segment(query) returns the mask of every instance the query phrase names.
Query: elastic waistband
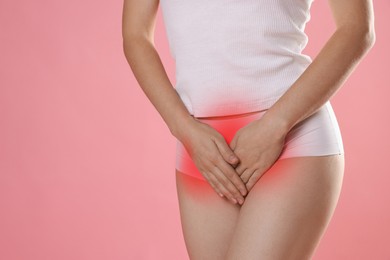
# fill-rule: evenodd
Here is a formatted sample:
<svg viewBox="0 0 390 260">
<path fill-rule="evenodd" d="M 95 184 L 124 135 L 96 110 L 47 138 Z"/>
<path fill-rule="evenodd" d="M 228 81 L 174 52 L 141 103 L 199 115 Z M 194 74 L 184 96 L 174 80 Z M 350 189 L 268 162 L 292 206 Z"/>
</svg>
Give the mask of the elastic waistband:
<svg viewBox="0 0 390 260">
<path fill-rule="evenodd" d="M 230 119 L 243 117 L 248 116 L 255 115 L 266 112 L 269 109 L 264 109 L 266 110 L 255 111 L 244 113 L 229 115 L 218 116 L 204 117 L 195 117 L 196 119 L 203 120 L 217 120 Z"/>
</svg>

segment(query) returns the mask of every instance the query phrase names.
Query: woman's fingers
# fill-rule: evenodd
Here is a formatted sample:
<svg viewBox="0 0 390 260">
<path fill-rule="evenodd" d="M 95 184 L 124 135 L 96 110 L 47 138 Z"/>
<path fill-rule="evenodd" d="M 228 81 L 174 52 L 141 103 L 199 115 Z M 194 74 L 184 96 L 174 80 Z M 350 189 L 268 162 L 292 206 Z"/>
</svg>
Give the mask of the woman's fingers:
<svg viewBox="0 0 390 260">
<path fill-rule="evenodd" d="M 237 188 L 225 175 L 214 162 L 217 159 L 209 160 L 201 167 L 201 171 L 203 175 L 208 182 L 217 193 L 222 195 L 229 199 L 230 199 L 235 205 L 238 201 L 241 205 L 244 201 L 244 197 Z M 230 166 L 221 156 L 219 156 L 221 161 Z M 243 186 L 242 188 L 246 189 L 245 185 L 241 181 L 241 179 L 235 181 L 241 182 Z"/>
<path fill-rule="evenodd" d="M 207 174 L 203 171 L 201 171 L 203 176 L 204 176 L 207 181 L 212 187 L 219 195 L 219 196 L 223 197 L 224 195 L 220 189 L 216 186 L 217 181 L 213 175 L 211 174 Z"/>
<path fill-rule="evenodd" d="M 221 194 L 235 203 L 239 202 L 241 205 L 245 199 L 242 197 L 248 193 L 244 184 L 235 171 L 232 165 L 239 163 L 239 159 L 230 148 L 227 144 L 225 139 L 218 131 L 207 124 L 199 122 L 199 124 L 194 124 L 194 132 L 181 140 L 197 167 L 216 192 Z"/>
<path fill-rule="evenodd" d="M 244 184 L 237 173 L 234 169 L 231 164 L 235 165 L 239 162 L 239 158 L 235 155 L 228 145 L 223 137 L 220 137 L 223 139 L 218 139 L 214 141 L 221 156 L 216 156 L 214 163 L 226 178 L 229 180 L 228 185 L 235 185 L 234 193 L 238 189 L 242 196 L 244 196 L 247 194 L 247 190 Z M 228 190 L 233 191 L 233 187 L 226 187 Z"/>
<path fill-rule="evenodd" d="M 226 162 L 230 163 L 231 164 L 236 164 L 239 162 L 239 158 L 235 155 L 233 151 L 226 142 L 222 136 L 221 137 L 216 139 L 217 140 L 213 140 L 217 147 L 220 153 Z"/>
<path fill-rule="evenodd" d="M 217 166 L 222 173 L 223 173 L 226 178 L 230 180 L 230 182 L 234 185 L 236 189 L 234 190 L 238 189 L 242 196 L 244 196 L 247 194 L 247 190 L 245 184 L 241 179 L 232 166 L 222 159 L 218 161 Z"/>
<path fill-rule="evenodd" d="M 213 186 L 214 186 L 217 192 L 221 193 L 227 198 L 231 200 L 235 205 L 238 201 L 238 203 L 241 204 L 244 202 L 244 198 L 241 194 L 240 192 L 235 186 L 224 174 L 216 165 L 210 169 L 210 171 L 209 179 L 213 182 Z"/>
<path fill-rule="evenodd" d="M 247 184 L 253 173 L 253 170 L 248 168 L 240 175 L 240 179 L 246 184 Z"/>
<path fill-rule="evenodd" d="M 246 184 L 246 186 L 248 190 L 248 191 L 252 189 L 252 188 L 255 184 L 260 178 L 263 174 L 261 170 L 259 169 L 257 169 L 257 170 L 253 172 L 253 173 L 248 180 Z"/>
<path fill-rule="evenodd" d="M 221 135 L 220 137 L 213 141 L 216 145 L 218 150 L 222 157 L 218 156 L 215 162 L 214 162 L 219 168 L 223 173 L 230 181 L 240 192 L 244 197 L 247 193 L 247 190 L 244 184 L 235 170 L 232 166 L 233 164 L 234 168 L 240 161 L 240 159 L 234 153 L 224 139 Z"/>
<path fill-rule="evenodd" d="M 209 173 L 208 175 L 207 173 L 207 179 L 209 183 L 212 187 L 221 197 L 225 197 L 230 199 L 231 197 L 230 193 L 229 192 L 224 186 L 220 185 L 219 181 L 213 173 Z M 232 200 L 233 203 L 237 203 L 236 202 Z"/>
<path fill-rule="evenodd" d="M 239 175 L 237 176 L 241 176 L 247 168 L 248 167 L 243 164 L 239 164 L 239 165 L 235 167 L 235 172 Z"/>
</svg>

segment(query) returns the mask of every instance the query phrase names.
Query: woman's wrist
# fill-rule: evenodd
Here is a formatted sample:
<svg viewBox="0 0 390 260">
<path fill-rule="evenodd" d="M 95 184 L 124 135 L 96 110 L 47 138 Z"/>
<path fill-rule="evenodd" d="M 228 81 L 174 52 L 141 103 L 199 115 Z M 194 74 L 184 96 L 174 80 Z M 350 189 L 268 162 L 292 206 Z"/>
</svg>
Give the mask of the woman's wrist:
<svg viewBox="0 0 390 260">
<path fill-rule="evenodd" d="M 177 116 L 175 117 L 174 124 L 170 127 L 170 131 L 172 135 L 176 138 L 181 141 L 184 137 L 185 139 L 186 134 L 188 134 L 188 130 L 191 128 L 191 124 L 195 122 L 196 120 L 193 116 L 189 114 L 184 114 L 186 115 Z"/>
<path fill-rule="evenodd" d="M 290 131 L 290 127 L 289 123 L 282 118 L 281 117 L 273 116 L 270 112 L 269 114 L 268 111 L 259 119 L 257 120 L 261 121 L 261 125 L 262 124 L 270 125 L 273 130 L 273 134 L 279 138 L 285 138 L 285 137 L 288 133 Z"/>
</svg>

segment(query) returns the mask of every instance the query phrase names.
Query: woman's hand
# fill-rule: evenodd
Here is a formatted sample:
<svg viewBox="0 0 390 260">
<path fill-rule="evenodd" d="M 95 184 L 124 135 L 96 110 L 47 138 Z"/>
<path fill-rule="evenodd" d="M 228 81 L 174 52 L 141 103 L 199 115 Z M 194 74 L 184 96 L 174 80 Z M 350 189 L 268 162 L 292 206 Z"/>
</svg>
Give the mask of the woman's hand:
<svg viewBox="0 0 390 260">
<path fill-rule="evenodd" d="M 284 145 L 286 133 L 279 131 L 278 127 L 262 117 L 262 118 L 251 122 L 237 131 L 230 143 L 230 147 L 239 158 L 241 162 L 234 168 L 244 183 L 246 183 L 246 187 L 249 192 L 262 175 L 271 167 L 280 155 Z"/>
<path fill-rule="evenodd" d="M 180 134 L 178 138 L 182 143 L 194 162 L 198 169 L 216 192 L 223 198 L 223 195 L 231 200 L 235 205 L 238 201 L 241 205 L 244 201 L 244 197 L 247 193 L 245 185 L 234 169 L 233 165 L 237 164 L 239 161 L 238 157 L 232 151 L 222 135 L 212 127 L 199 121 L 195 119 L 189 122 Z"/>
</svg>

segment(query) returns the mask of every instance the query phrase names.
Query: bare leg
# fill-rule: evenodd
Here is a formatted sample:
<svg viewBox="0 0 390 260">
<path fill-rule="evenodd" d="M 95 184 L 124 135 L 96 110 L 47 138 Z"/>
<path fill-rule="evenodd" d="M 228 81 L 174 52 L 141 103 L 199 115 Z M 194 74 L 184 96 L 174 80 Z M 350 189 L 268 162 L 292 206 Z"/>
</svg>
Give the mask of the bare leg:
<svg viewBox="0 0 390 260">
<path fill-rule="evenodd" d="M 226 255 L 226 260 L 247 260 L 251 259 L 274 260 L 302 260 L 311 258 L 332 216 L 337 203 L 341 189 L 344 171 L 344 155 L 331 155 L 329 156 L 297 157 L 282 159 L 278 161 L 263 175 L 246 197 L 245 201 L 241 208 L 231 243 Z"/>
<path fill-rule="evenodd" d="M 180 211 L 182 228 L 187 250 L 191 260 L 223 260 L 229 246 L 237 220 L 241 205 L 237 204 L 235 205 L 224 198 L 219 197 L 208 182 L 184 174 L 176 170 L 176 180 Z"/>
</svg>

